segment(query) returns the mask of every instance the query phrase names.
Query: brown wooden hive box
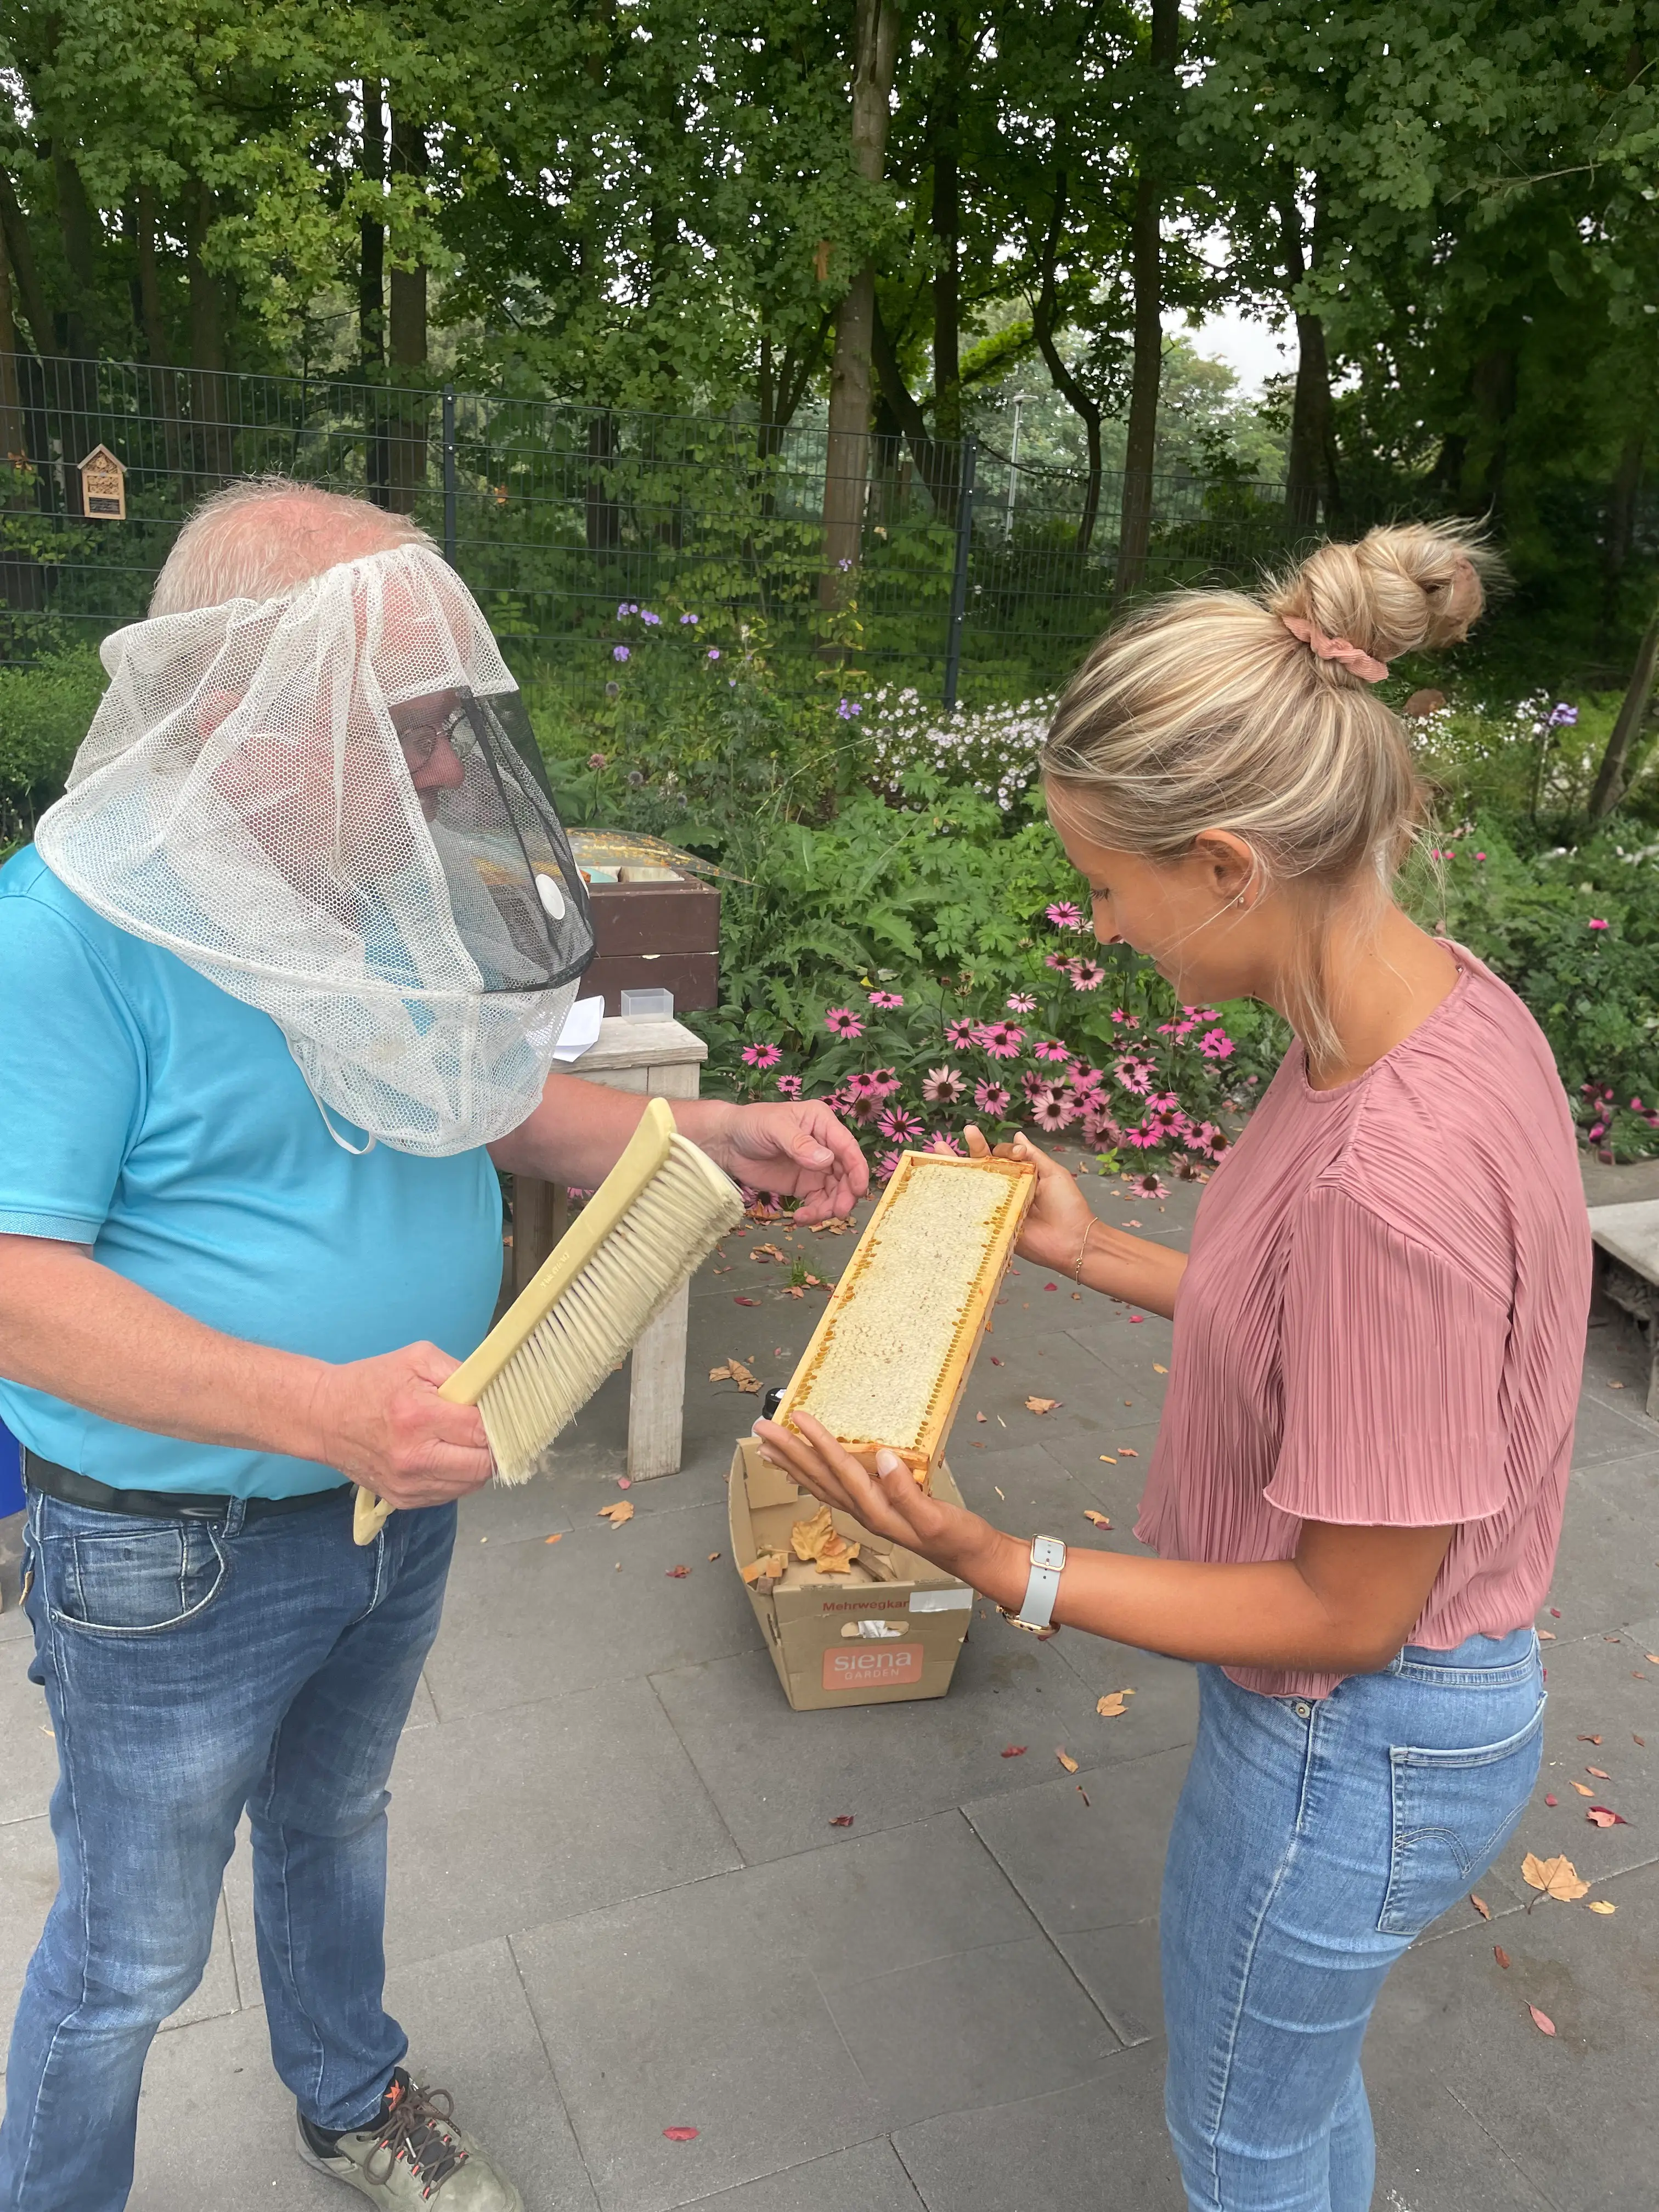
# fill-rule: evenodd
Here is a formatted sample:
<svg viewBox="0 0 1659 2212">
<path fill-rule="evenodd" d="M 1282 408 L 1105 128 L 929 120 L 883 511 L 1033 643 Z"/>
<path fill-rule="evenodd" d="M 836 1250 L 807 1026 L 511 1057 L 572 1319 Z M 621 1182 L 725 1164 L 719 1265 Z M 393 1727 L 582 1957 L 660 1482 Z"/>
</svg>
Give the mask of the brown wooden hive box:
<svg viewBox="0 0 1659 2212">
<path fill-rule="evenodd" d="M 718 1004 L 720 893 L 715 887 L 687 876 L 671 882 L 588 884 L 598 952 L 580 988 L 586 997 L 603 994 L 606 1016 L 619 1015 L 621 991 L 661 987 L 673 993 L 676 1010 L 711 1009 Z"/>
</svg>

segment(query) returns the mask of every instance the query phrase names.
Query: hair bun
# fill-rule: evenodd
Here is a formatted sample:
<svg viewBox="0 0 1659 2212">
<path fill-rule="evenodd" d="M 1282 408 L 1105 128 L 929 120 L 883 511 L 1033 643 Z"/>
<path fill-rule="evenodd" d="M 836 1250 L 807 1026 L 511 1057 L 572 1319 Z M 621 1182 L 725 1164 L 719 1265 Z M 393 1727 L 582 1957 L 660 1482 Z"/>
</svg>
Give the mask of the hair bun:
<svg viewBox="0 0 1659 2212">
<path fill-rule="evenodd" d="M 1306 624 L 1327 639 L 1342 641 L 1374 662 L 1385 663 L 1415 649 L 1440 647 L 1461 641 L 1486 604 L 1483 575 L 1494 574 L 1498 565 L 1469 527 L 1452 521 L 1381 526 L 1355 543 L 1328 542 L 1272 584 L 1263 598 L 1269 611 L 1292 625 Z M 1364 681 L 1342 658 L 1322 659 L 1341 681 Z"/>
</svg>

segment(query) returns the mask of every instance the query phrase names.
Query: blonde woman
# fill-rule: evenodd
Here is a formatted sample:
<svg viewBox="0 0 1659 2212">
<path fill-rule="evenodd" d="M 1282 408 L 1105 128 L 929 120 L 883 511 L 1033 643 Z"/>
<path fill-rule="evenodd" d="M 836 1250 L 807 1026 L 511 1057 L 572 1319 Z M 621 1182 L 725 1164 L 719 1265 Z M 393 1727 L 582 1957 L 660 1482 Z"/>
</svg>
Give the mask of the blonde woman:
<svg viewBox="0 0 1659 2212">
<path fill-rule="evenodd" d="M 1070 1174 L 1019 1139 L 1040 1178 L 1021 1253 L 1098 1291 L 1174 1316 L 1170 1388 L 1138 1528 L 1155 1559 L 1017 1537 L 918 1492 L 896 1459 L 871 1478 L 815 1424 L 757 1425 L 768 1455 L 821 1498 L 963 1577 L 1027 1626 L 1087 1632 L 1200 1662 L 1199 1733 L 1168 1851 L 1162 1911 L 1169 2127 L 1194 2212 L 1363 2212 L 1372 2198 L 1375 2152 L 1358 2051 L 1390 1964 L 1493 1861 L 1520 1820 L 1540 1766 L 1544 1690 L 1533 1620 L 1553 1570 L 1589 1300 L 1589 1246 L 1569 1113 L 1547 1043 L 1517 998 L 1465 950 L 1423 932 L 1394 901 L 1393 878 L 1425 813 L 1402 727 L 1373 691 L 1391 656 L 1461 639 L 1482 604 L 1478 553 L 1455 530 L 1412 526 L 1323 547 L 1265 596 L 1184 593 L 1150 604 L 1102 640 L 1060 703 L 1042 762 L 1050 817 L 1091 893 L 1097 935 L 1152 957 L 1185 1004 L 1250 996 L 1279 1008 L 1298 1039 L 1200 1202 L 1188 1258 L 1097 1223 Z"/>
</svg>

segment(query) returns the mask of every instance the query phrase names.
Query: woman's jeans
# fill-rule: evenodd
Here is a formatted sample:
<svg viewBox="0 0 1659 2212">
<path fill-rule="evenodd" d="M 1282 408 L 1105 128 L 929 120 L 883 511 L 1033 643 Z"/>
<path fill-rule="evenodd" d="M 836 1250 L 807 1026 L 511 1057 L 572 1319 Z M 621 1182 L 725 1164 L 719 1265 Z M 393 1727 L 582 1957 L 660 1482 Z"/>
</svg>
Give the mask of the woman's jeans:
<svg viewBox="0 0 1659 2212">
<path fill-rule="evenodd" d="M 59 1889 L 29 1966 L 11 2039 L 0 2148 L 0 2207 L 6 2212 L 120 2212 L 131 2186 L 140 2075 L 155 2030 L 197 1987 L 209 1956 L 221 1880 L 245 1806 L 252 1820 L 257 1949 L 275 2065 L 307 2118 L 330 2130 L 365 2125 L 407 2046 L 383 2006 L 386 1778 L 439 1617 L 456 1522 L 453 1506 L 395 1513 L 370 1547 L 353 1543 L 350 1486 L 308 1510 L 245 1522 L 240 1501 L 217 1518 L 149 1519 L 108 1514 L 32 1493 L 24 1541 L 36 1657 L 30 1674 L 46 1691 L 61 1768 L 50 1812 L 58 1853 Z"/>
<path fill-rule="evenodd" d="M 1267 1697 L 1237 1687 L 1216 1667 L 1201 1668 L 1199 1736 L 1171 1834 L 1163 1895 L 1161 1936 L 1169 2055 L 1165 2111 L 1192 2212 L 1360 2212 L 1372 2199 L 1375 2147 L 1358 2054 L 1372 2008 L 1393 1961 L 1489 1867 L 1515 1831 L 1540 1770 L 1544 1694 L 1537 1638 L 1529 1627 L 1498 1641 L 1476 1635 L 1452 1653 L 1408 1647 L 1381 1673 L 1350 1678 L 1322 1701 Z"/>
</svg>

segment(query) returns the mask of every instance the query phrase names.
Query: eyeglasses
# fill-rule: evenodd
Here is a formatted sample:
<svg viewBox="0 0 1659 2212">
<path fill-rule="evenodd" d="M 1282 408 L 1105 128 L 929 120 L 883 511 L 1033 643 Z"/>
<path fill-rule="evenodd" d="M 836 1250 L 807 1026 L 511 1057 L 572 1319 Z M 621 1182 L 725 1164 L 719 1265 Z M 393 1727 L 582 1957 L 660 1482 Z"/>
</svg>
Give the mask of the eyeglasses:
<svg viewBox="0 0 1659 2212">
<path fill-rule="evenodd" d="M 472 738 L 468 710 L 464 705 L 454 709 L 439 722 L 397 726 L 396 733 L 406 763 L 412 774 L 428 767 L 440 743 L 447 742 L 459 755 L 469 747 Z"/>
</svg>

